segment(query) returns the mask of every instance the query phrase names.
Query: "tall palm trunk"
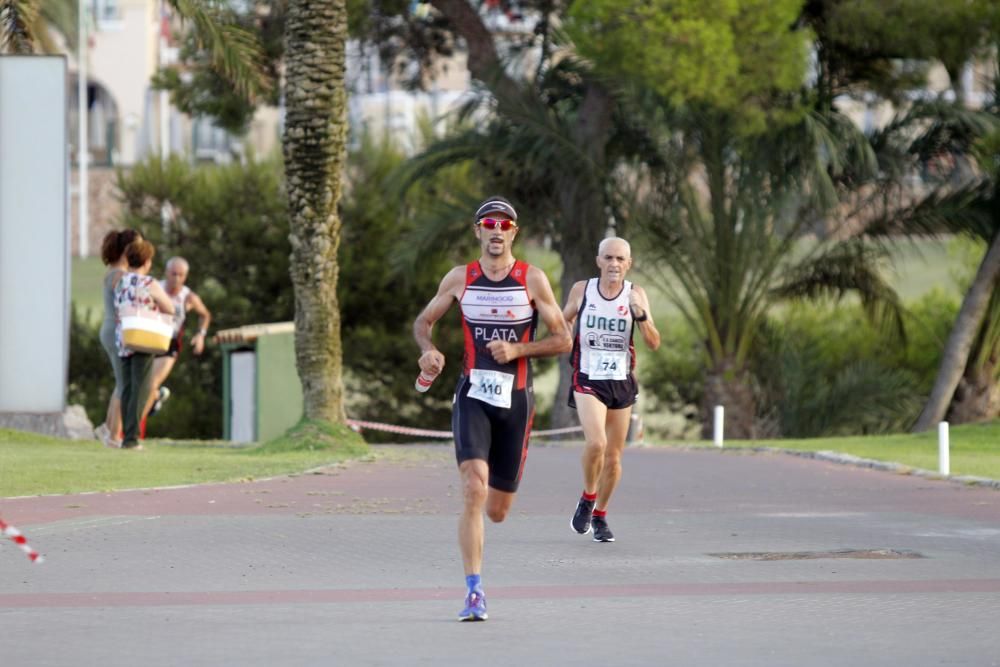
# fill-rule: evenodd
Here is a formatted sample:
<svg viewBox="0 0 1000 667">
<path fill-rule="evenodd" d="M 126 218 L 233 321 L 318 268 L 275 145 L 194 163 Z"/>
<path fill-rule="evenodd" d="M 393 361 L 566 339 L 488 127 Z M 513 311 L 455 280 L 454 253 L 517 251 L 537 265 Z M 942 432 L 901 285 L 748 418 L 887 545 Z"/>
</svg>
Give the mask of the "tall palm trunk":
<svg viewBox="0 0 1000 667">
<path fill-rule="evenodd" d="M 595 260 L 599 243 L 603 235 L 597 231 L 605 225 L 602 197 L 579 198 L 572 183 L 561 183 L 560 198 L 565 219 L 579 221 L 578 234 L 566 234 L 559 244 L 558 249 L 563 267 L 560 283 L 563 303 L 567 297 L 574 283 L 594 276 L 597 272 Z M 550 424 L 554 429 L 578 424 L 575 410 L 569 407 L 567 402 L 571 386 L 572 367 L 570 357 L 562 354 L 558 359 L 559 375 L 557 391 L 551 414 Z M 592 203 L 586 199 L 597 199 Z"/>
<path fill-rule="evenodd" d="M 915 432 L 927 430 L 943 419 L 968 362 L 969 354 L 976 335 L 980 328 L 993 290 L 1000 275 L 1000 232 L 996 232 L 993 237 L 988 250 L 979 267 L 972 284 L 965 296 L 961 307 L 945 346 L 942 361 L 930 396 L 921 414 L 913 428 Z"/>
<path fill-rule="evenodd" d="M 338 422 L 345 421 L 343 401 L 341 325 L 337 294 L 339 264 L 337 258 L 341 228 L 337 209 L 346 150 L 345 46 L 347 35 L 346 0 L 291 0 L 288 10 L 286 40 L 285 125 L 283 147 L 290 215 L 291 273 L 295 296 L 295 342 L 297 367 L 303 391 L 305 418 Z"/>
<path fill-rule="evenodd" d="M 739 368 L 732 359 L 723 359 L 706 373 L 704 390 L 701 409 L 702 419 L 702 436 L 706 439 L 712 439 L 713 413 L 715 406 L 724 406 L 724 433 L 726 438 L 739 439 L 748 439 L 757 437 L 756 426 L 756 403 L 750 371 Z"/>
<path fill-rule="evenodd" d="M 563 233 L 559 243 L 559 253 L 564 267 L 560 283 L 564 302 L 574 282 L 592 277 L 597 273 L 596 259 L 599 245 L 607 227 L 606 201 L 601 181 L 604 167 L 613 103 L 606 90 L 598 83 L 589 83 L 573 131 L 576 145 L 586 151 L 590 167 L 566 172 L 558 179 L 558 196 Z M 551 426 L 556 429 L 578 423 L 574 411 L 568 407 L 567 400 L 571 385 L 571 370 L 569 358 L 564 356 L 559 359 L 559 381 L 551 418 Z"/>
</svg>

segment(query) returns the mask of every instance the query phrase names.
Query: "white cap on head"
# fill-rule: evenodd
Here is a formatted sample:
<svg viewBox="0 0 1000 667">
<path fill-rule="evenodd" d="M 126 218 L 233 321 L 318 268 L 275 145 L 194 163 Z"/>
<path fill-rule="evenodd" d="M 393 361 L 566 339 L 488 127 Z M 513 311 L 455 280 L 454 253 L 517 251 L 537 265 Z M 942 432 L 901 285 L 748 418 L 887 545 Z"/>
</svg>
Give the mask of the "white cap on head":
<svg viewBox="0 0 1000 667">
<path fill-rule="evenodd" d="M 517 221 L 517 215 L 516 211 L 510 202 L 503 197 L 495 196 L 484 201 L 478 208 L 475 215 L 475 221 L 479 220 L 489 213 L 496 212 L 500 212 L 508 216 L 512 220 Z"/>
</svg>

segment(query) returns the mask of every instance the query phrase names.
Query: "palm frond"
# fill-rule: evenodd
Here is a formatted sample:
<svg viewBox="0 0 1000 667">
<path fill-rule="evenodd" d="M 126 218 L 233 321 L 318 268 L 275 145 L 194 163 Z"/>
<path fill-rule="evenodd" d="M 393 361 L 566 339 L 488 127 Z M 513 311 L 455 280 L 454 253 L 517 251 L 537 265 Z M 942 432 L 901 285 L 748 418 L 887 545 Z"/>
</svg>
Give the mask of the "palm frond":
<svg viewBox="0 0 1000 667">
<path fill-rule="evenodd" d="M 397 169 L 389 180 L 388 197 L 400 198 L 411 188 L 442 170 L 477 158 L 483 146 L 484 137 L 477 129 L 467 128 L 452 135 L 436 140 L 421 152 L 407 160 Z"/>
<path fill-rule="evenodd" d="M 226 77 L 239 93 L 249 99 L 268 92 L 271 85 L 265 73 L 263 52 L 255 34 L 227 20 L 223 11 L 212 0 L 167 0 L 171 7 L 175 9 L 182 18 L 191 22 L 200 41 L 210 54 L 214 65 L 222 75 Z"/>
<path fill-rule="evenodd" d="M 38 46 L 43 53 L 56 53 L 60 50 L 58 44 L 52 39 L 50 30 L 60 34 L 64 40 L 66 49 L 71 52 L 76 52 L 78 44 L 78 34 L 79 30 L 78 19 L 79 3 L 75 0 L 39 0 L 38 10 L 38 26 L 34 29 L 34 33 L 38 38 Z"/>
<path fill-rule="evenodd" d="M 882 277 L 877 263 L 886 256 L 883 249 L 856 241 L 839 243 L 814 259 L 794 265 L 784 280 L 773 288 L 772 293 L 775 298 L 789 300 L 812 300 L 824 297 L 831 297 L 839 300 L 850 294 L 857 295 L 869 319 L 895 332 L 901 340 L 905 340 L 904 309 L 897 293 Z"/>
<path fill-rule="evenodd" d="M 880 154 L 887 155 L 895 152 L 900 155 L 906 155 L 924 162 L 944 152 L 966 154 L 978 138 L 996 130 L 1000 119 L 993 115 L 982 111 L 969 109 L 941 100 L 917 102 L 903 112 L 899 113 L 884 127 L 872 134 L 872 144 Z"/>
<path fill-rule="evenodd" d="M 400 238 L 390 258 L 393 274 L 399 276 L 405 276 L 412 272 L 413 267 L 429 256 L 440 254 L 443 250 L 455 250 L 455 239 L 468 239 L 469 244 L 475 243 L 471 233 L 470 211 L 474 211 L 479 200 L 477 195 L 470 193 L 458 193 L 452 192 L 450 197 L 434 199 L 415 211 L 411 230 Z"/>
<path fill-rule="evenodd" d="M 865 232 L 874 237 L 882 237 L 900 233 L 932 235 L 950 234 L 964 234 L 988 240 L 992 237 L 997 224 L 989 210 L 994 205 L 995 187 L 989 180 L 981 179 L 953 189 L 937 188 L 908 206 L 888 210 L 868 224 Z"/>
<path fill-rule="evenodd" d="M 35 42 L 37 38 L 33 30 L 38 24 L 38 11 L 36 3 L 31 0 L 0 0 L 0 53 L 7 52 L 18 54 L 29 54 L 33 52 Z"/>
</svg>

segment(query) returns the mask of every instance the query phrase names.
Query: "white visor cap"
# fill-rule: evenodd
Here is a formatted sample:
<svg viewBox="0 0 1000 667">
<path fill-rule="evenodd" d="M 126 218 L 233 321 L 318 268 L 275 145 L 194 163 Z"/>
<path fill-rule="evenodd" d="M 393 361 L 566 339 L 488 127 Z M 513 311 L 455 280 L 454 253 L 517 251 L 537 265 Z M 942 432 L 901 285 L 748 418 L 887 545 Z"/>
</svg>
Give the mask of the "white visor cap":
<svg viewBox="0 0 1000 667">
<path fill-rule="evenodd" d="M 517 213 L 511 204 L 501 199 L 490 199 L 483 203 L 477 210 L 475 217 L 476 222 L 486 216 L 486 214 L 496 212 L 501 212 L 508 216 L 512 220 L 517 221 Z"/>
</svg>

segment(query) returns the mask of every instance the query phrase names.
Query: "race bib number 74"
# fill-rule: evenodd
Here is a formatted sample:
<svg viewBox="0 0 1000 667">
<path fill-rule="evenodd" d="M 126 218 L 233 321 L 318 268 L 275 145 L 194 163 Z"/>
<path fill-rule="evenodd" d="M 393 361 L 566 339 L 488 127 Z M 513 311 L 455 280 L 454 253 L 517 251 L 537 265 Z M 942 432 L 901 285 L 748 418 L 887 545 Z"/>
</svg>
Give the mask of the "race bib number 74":
<svg viewBox="0 0 1000 667">
<path fill-rule="evenodd" d="M 621 351 L 611 351 L 591 350 L 590 355 L 590 362 L 587 375 L 589 379 L 598 380 L 624 380 L 628 377 L 627 358 L 626 353 Z"/>
<path fill-rule="evenodd" d="M 478 369 L 472 369 L 470 375 L 470 388 L 468 392 L 468 396 L 499 407 L 506 408 L 511 408 L 511 397 L 514 379 L 514 375 L 497 371 Z"/>
</svg>

